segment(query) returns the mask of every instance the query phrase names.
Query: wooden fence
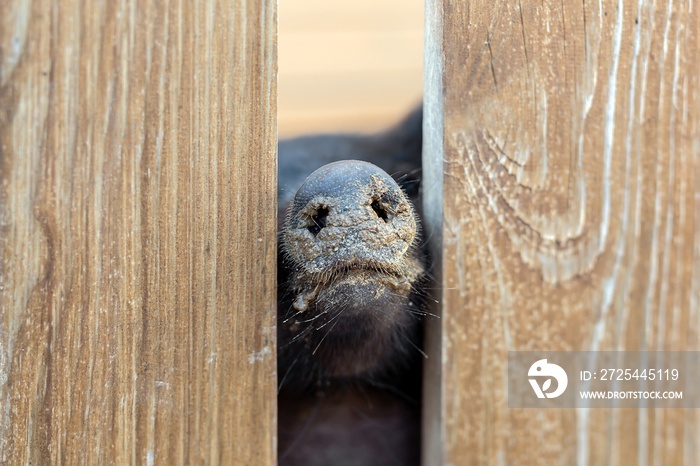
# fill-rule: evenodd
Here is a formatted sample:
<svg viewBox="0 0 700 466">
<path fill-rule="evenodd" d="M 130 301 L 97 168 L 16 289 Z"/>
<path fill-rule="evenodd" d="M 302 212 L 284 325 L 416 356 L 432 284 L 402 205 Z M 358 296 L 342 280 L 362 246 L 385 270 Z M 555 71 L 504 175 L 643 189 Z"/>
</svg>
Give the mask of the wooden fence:
<svg viewBox="0 0 700 466">
<path fill-rule="evenodd" d="M 0 462 L 10 464 L 275 464 L 276 128 L 276 2 L 131 0 L 96 2 L 85 0 L 19 0 L 0 3 L 1 261 L 0 326 Z"/>
<path fill-rule="evenodd" d="M 425 388 L 425 464 L 695 465 L 700 463 L 700 422 L 696 410 L 646 409 L 507 409 L 507 351 L 512 350 L 700 350 L 700 8 L 689 1 L 652 2 L 641 0 L 558 2 L 430 0 L 428 7 L 426 49 L 425 200 L 435 257 L 443 260 L 435 267 L 443 288 L 439 297 L 442 319 L 431 327 L 428 366 Z"/>
<path fill-rule="evenodd" d="M 92 2 L 85 0 L 7 0 L 0 7 L 0 462 L 10 464 L 275 464 L 276 128 L 277 2 L 131 0 Z M 694 465 L 700 463 L 700 419 L 695 410 L 555 409 L 540 411 L 507 409 L 507 350 L 700 350 L 700 8 L 691 1 L 545 2 L 428 0 L 426 11 L 424 209 L 438 280 L 439 320 L 430 320 L 424 403 L 424 464 Z"/>
</svg>

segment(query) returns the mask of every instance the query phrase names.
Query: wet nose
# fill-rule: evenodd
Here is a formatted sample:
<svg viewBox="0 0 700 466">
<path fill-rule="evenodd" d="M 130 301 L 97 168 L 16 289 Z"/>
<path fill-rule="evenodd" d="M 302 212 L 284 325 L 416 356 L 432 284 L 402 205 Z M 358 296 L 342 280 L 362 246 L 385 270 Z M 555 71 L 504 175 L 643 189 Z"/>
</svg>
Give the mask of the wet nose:
<svg viewBox="0 0 700 466">
<path fill-rule="evenodd" d="M 395 181 L 379 167 L 367 162 L 350 160 L 328 164 L 313 172 L 305 181 L 296 194 L 287 218 L 284 236 L 285 249 L 290 256 L 310 272 L 318 272 L 333 268 L 355 265 L 364 266 L 377 266 L 390 265 L 402 259 L 415 240 L 417 229 L 416 217 L 410 202 Z"/>
</svg>

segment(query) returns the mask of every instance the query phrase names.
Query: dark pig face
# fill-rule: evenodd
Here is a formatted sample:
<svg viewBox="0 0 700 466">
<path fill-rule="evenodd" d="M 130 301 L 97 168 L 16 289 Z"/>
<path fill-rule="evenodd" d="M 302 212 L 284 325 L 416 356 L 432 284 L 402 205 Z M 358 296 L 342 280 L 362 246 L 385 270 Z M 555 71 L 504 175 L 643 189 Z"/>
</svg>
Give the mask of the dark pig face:
<svg viewBox="0 0 700 466">
<path fill-rule="evenodd" d="M 305 342 L 305 346 L 322 364 L 328 375 L 346 377 L 378 369 L 400 347 L 416 317 L 409 311 L 412 288 L 424 273 L 423 268 L 416 250 L 418 223 L 413 207 L 395 181 L 384 171 L 371 163 L 351 160 L 328 164 L 313 172 L 298 190 L 290 208 L 283 231 L 283 250 L 290 268 L 290 283 L 293 294 L 292 311 L 296 316 L 290 323 L 291 333 Z"/>
</svg>

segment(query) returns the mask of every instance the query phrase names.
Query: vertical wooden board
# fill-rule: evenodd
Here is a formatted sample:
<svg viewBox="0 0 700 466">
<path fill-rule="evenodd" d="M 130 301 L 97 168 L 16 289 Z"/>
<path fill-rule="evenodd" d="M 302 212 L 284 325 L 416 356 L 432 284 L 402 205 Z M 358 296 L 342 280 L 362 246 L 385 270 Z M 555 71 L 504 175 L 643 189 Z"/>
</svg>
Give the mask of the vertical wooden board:
<svg viewBox="0 0 700 466">
<path fill-rule="evenodd" d="M 427 6 L 425 161 L 426 211 L 438 214 L 428 218 L 428 230 L 443 230 L 435 248 L 442 288 L 440 299 L 442 319 L 431 329 L 429 353 L 438 355 L 428 361 L 425 464 L 698 464 L 700 460 L 700 425 L 696 410 L 516 409 L 507 408 L 507 350 L 700 350 L 700 96 L 700 9 L 690 1 L 655 2 L 627 0 L 592 2 L 432 1 Z"/>
<path fill-rule="evenodd" d="M 276 133 L 276 1 L 167 1 L 11 0 L 0 3 L 0 274 L 0 462 L 14 464 L 275 464 Z"/>
</svg>

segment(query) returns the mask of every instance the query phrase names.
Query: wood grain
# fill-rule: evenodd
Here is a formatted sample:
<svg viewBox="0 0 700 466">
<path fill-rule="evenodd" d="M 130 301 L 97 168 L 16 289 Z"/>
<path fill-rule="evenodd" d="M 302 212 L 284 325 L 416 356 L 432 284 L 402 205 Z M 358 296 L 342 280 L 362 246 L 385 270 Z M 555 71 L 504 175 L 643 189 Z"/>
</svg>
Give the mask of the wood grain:
<svg viewBox="0 0 700 466">
<path fill-rule="evenodd" d="M 429 231 L 436 231 L 435 256 L 442 259 L 437 268 L 443 287 L 439 295 L 441 318 L 431 329 L 426 385 L 425 464 L 590 464 L 691 465 L 700 463 L 700 420 L 695 410 L 508 410 L 507 405 L 507 350 L 700 350 L 700 89 L 700 9 L 690 1 L 655 2 L 627 0 L 592 2 L 451 1 L 430 1 L 426 50 L 426 199 Z"/>
<path fill-rule="evenodd" d="M 9 0 L 0 3 L 0 235 L 0 463 L 13 464 L 275 464 L 276 126 L 276 1 L 165 1 Z"/>
</svg>

